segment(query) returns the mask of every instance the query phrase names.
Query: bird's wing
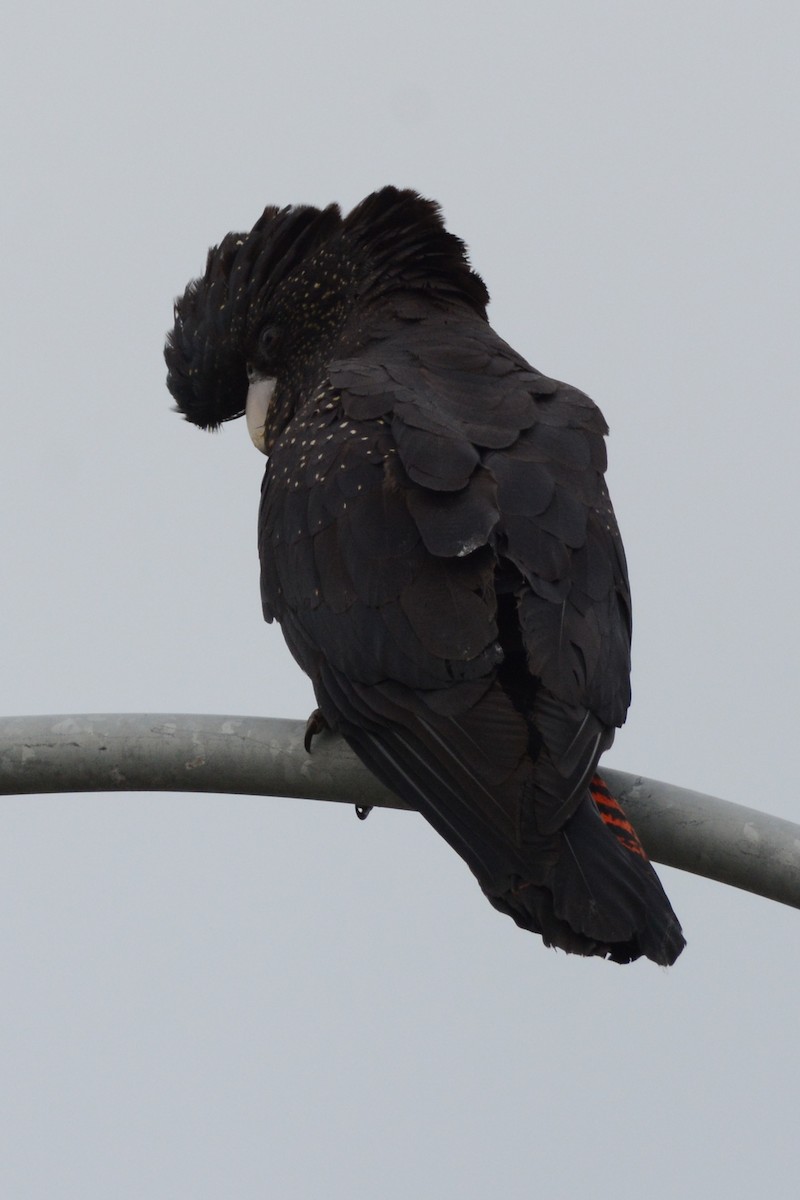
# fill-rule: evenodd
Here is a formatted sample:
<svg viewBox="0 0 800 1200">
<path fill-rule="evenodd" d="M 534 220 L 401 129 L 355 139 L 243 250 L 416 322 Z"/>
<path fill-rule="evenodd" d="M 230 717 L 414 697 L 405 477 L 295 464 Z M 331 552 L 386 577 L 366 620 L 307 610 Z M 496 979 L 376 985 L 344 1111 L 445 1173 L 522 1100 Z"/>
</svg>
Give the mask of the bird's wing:
<svg viewBox="0 0 800 1200">
<path fill-rule="evenodd" d="M 389 421 L 398 456 L 407 475 L 408 507 L 428 552 L 437 557 L 451 559 L 489 545 L 495 556 L 494 587 L 499 599 L 499 637 L 506 660 L 502 680 L 519 708 L 531 708 L 530 676 L 539 681 L 531 722 L 542 740 L 538 758 L 539 820 L 547 829 L 556 829 L 577 806 L 600 755 L 613 738 L 613 729 L 624 721 L 630 697 L 630 598 L 624 552 L 604 481 L 606 424 L 595 404 L 580 391 L 538 374 L 483 322 L 442 322 L 394 354 L 372 363 L 367 355 L 354 362 L 342 381 L 360 392 L 350 405 L 366 416 L 379 411 Z"/>
<path fill-rule="evenodd" d="M 453 805 L 467 805 L 487 847 L 500 821 L 504 845 L 551 834 L 570 815 L 605 743 L 610 725 L 625 714 L 627 655 L 610 656 L 602 623 L 616 622 L 612 637 L 625 644 L 623 605 L 614 612 L 610 594 L 624 574 L 624 559 L 610 564 L 599 513 L 602 494 L 604 420 L 587 397 L 534 371 L 478 320 L 458 330 L 444 320 L 422 336 L 381 344 L 351 360 L 335 362 L 313 408 L 291 422 L 273 450 L 262 499 L 260 538 L 265 613 L 280 620 L 291 649 L 315 684 L 321 709 L 380 775 L 439 826 L 447 823 Z M 543 802 L 552 811 L 526 833 L 522 800 L 544 745 L 560 779 L 546 780 Z M 500 680 L 497 668 L 509 656 L 498 621 L 510 619 L 497 597 L 498 569 L 513 597 L 511 613 L 527 657 L 514 664 L 520 679 Z M 540 731 L 523 711 L 530 674 L 539 678 Z M 618 677 L 611 683 L 600 678 L 609 665 Z"/>
</svg>

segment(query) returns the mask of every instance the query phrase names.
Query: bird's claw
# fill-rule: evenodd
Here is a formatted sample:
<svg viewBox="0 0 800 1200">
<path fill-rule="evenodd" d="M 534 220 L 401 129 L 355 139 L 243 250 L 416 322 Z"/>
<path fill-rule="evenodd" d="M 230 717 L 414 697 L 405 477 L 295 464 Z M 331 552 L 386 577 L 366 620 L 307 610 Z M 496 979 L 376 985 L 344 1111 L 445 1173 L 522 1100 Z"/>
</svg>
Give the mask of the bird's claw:
<svg viewBox="0 0 800 1200">
<path fill-rule="evenodd" d="M 325 730 L 329 729 L 329 724 L 318 707 L 310 715 L 306 723 L 304 738 L 304 747 L 307 753 L 311 753 L 311 745 L 314 737 Z"/>
</svg>

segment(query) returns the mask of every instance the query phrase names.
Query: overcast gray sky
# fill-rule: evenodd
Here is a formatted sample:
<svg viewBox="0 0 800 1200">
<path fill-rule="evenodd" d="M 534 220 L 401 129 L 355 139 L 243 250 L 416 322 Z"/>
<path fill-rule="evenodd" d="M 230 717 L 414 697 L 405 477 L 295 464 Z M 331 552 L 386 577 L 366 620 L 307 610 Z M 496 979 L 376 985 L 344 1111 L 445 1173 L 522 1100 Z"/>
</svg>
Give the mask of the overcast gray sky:
<svg viewBox="0 0 800 1200">
<path fill-rule="evenodd" d="M 261 624 L 254 537 L 262 461 L 239 424 L 208 438 L 171 414 L 161 353 L 173 298 L 202 269 L 207 245 L 254 222 L 266 203 L 353 203 L 388 181 L 437 197 L 491 290 L 493 325 L 541 369 L 588 390 L 610 421 L 610 483 L 630 562 L 635 604 L 634 706 L 609 763 L 798 819 L 797 749 L 798 257 L 798 8 L 793 2 L 435 3 L 187 3 L 12 2 L 2 40 L 3 442 L 2 708 L 7 712 L 199 711 L 306 717 L 314 700 L 275 629 Z M 0 809 L 0 1194 L 11 1199 L 198 1200 L 319 1197 L 560 1197 L 795 1196 L 796 1182 L 800 913 L 663 867 L 660 872 L 690 942 L 674 970 L 577 960 L 551 952 L 489 907 L 466 868 L 419 817 L 377 810 L 364 825 L 345 807 L 296 801 L 128 794 L 5 799 Z"/>
</svg>

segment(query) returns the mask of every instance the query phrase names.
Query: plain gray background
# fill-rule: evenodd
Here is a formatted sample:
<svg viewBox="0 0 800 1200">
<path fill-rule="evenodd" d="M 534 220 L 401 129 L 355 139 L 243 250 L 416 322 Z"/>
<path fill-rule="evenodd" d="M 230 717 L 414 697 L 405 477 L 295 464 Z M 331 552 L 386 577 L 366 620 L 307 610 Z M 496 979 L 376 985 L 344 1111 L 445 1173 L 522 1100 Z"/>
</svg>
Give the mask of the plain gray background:
<svg viewBox="0 0 800 1200">
<path fill-rule="evenodd" d="M 307 716 L 313 697 L 274 629 L 261 624 L 254 539 L 262 461 L 239 424 L 207 437 L 171 414 L 161 353 L 173 298 L 203 267 L 207 245 L 253 223 L 266 203 L 353 203 L 388 181 L 436 197 L 490 287 L 492 324 L 541 369 L 589 390 L 612 425 L 610 482 L 630 561 L 635 603 L 634 708 L 608 762 L 797 819 L 797 627 L 798 17 L 794 3 L 402 3 L 39 3 L 11 4 L 2 40 L 3 160 L 2 708 L 10 713 L 152 710 Z M 717 884 L 661 869 L 690 944 L 674 970 L 577 960 L 551 952 L 491 909 L 463 865 L 418 817 L 378 811 L 364 825 L 344 806 L 223 797 L 96 795 L 3 800 L 0 810 L 0 1187 L 2 1197 L 149 1200 L 285 1197 L 634 1197 L 796 1195 L 799 914 Z"/>
</svg>

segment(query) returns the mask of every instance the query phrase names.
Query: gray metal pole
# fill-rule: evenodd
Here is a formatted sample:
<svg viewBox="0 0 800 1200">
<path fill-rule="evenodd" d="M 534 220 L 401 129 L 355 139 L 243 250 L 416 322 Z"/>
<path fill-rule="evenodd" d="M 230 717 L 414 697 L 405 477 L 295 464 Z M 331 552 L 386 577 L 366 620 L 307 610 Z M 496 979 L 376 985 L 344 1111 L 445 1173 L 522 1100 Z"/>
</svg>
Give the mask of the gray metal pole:
<svg viewBox="0 0 800 1200">
<path fill-rule="evenodd" d="M 103 791 L 182 791 L 293 797 L 397 808 L 407 807 L 373 779 L 341 739 L 325 733 L 315 738 L 311 755 L 304 752 L 304 722 L 264 718 L 174 714 L 107 714 L 0 718 L 0 795 Z M 665 783 L 609 769 L 602 773 L 636 827 L 649 854 L 655 860 L 800 908 L 800 826 L 765 813 Z"/>
</svg>

